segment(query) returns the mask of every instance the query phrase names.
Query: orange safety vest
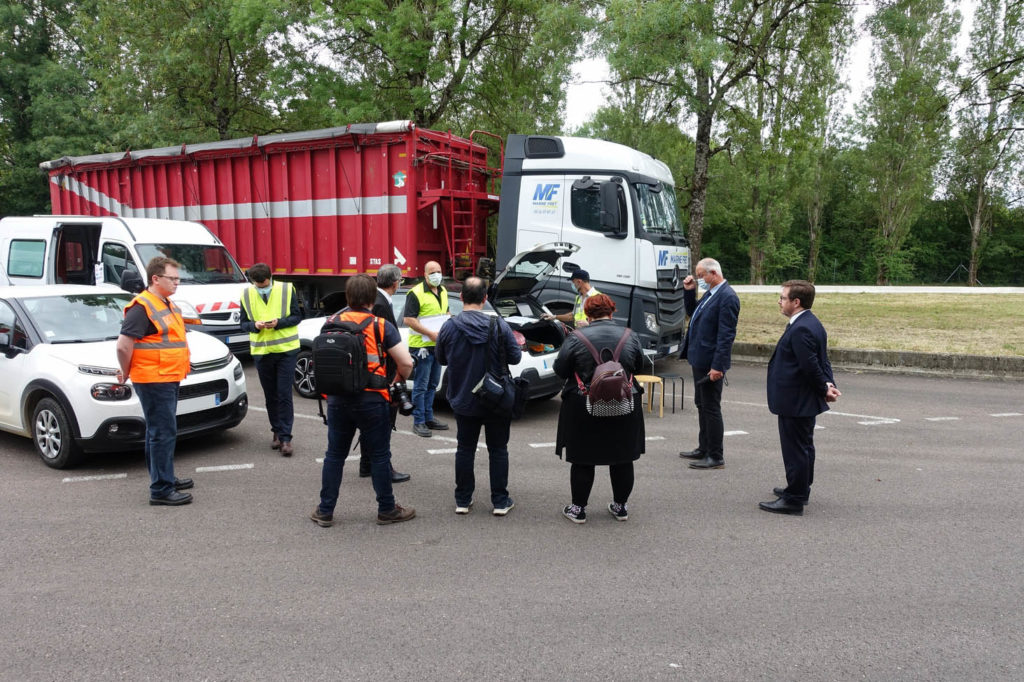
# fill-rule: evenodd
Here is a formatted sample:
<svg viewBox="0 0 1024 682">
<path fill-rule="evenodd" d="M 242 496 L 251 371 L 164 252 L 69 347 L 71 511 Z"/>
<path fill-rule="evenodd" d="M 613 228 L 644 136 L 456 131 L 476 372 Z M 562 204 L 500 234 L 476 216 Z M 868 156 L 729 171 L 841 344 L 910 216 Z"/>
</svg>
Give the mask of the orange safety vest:
<svg viewBox="0 0 1024 682">
<path fill-rule="evenodd" d="M 385 364 L 380 355 L 383 349 L 379 349 L 377 343 L 378 334 L 374 334 L 374 324 L 370 324 L 363 332 L 369 372 L 382 378 L 386 381 L 387 377 Z M 373 317 L 372 313 L 359 312 L 348 310 L 337 315 L 337 319 L 361 324 L 367 317 Z M 376 392 L 383 396 L 386 401 L 390 401 L 390 392 L 387 388 L 381 389 L 367 387 L 364 391 Z M 385 320 L 378 317 L 376 321 L 378 328 L 379 337 L 383 343 L 385 332 Z"/>
<path fill-rule="evenodd" d="M 189 351 L 186 340 L 186 329 L 180 309 L 170 301 L 166 303 L 153 293 L 145 290 L 134 298 L 125 309 L 125 313 L 136 304 L 142 305 L 149 319 L 156 328 L 156 333 L 147 335 L 135 341 L 129 372 L 131 380 L 138 383 L 163 383 L 180 382 L 186 377 L 190 370 Z"/>
</svg>

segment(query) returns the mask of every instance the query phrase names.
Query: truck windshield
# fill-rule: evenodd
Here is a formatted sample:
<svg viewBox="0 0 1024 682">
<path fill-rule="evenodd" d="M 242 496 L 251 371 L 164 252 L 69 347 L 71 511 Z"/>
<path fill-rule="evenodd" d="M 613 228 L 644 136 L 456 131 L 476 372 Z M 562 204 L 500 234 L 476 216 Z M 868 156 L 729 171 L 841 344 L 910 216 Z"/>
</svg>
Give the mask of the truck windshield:
<svg viewBox="0 0 1024 682">
<path fill-rule="evenodd" d="M 224 246 L 190 244 L 137 244 L 137 250 L 144 264 L 149 262 L 152 258 L 160 256 L 169 257 L 177 261 L 180 265 L 181 283 L 197 284 L 245 283 L 245 277 Z"/>
<path fill-rule="evenodd" d="M 677 205 L 674 188 L 660 183 L 656 185 L 641 183 L 635 184 L 639 206 L 641 226 L 643 230 L 650 233 L 665 234 L 680 234 Z"/>
</svg>

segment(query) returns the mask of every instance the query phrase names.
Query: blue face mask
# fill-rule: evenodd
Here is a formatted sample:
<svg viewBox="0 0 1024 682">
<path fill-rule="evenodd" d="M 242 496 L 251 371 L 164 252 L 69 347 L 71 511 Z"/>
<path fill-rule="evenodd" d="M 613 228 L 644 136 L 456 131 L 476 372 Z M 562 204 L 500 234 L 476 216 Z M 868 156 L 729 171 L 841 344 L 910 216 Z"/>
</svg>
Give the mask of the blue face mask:
<svg viewBox="0 0 1024 682">
<path fill-rule="evenodd" d="M 699 291 L 704 292 L 709 291 L 709 286 L 704 278 L 698 278 L 697 283 Z"/>
<path fill-rule="evenodd" d="M 269 296 L 272 290 L 272 284 L 265 287 L 256 287 L 258 293 L 264 296 Z"/>
</svg>

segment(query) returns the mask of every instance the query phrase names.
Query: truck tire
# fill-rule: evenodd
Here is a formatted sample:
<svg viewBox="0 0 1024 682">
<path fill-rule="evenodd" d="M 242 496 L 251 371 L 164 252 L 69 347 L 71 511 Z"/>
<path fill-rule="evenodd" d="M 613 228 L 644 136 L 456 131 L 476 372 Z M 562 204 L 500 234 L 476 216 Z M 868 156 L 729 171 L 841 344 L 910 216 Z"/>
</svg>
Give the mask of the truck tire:
<svg viewBox="0 0 1024 682">
<path fill-rule="evenodd" d="M 308 349 L 302 349 L 297 358 L 293 385 L 296 391 L 301 397 L 310 399 L 317 397 L 315 378 L 312 361 L 312 352 Z"/>
<path fill-rule="evenodd" d="M 47 466 L 58 469 L 67 468 L 77 463 L 82 453 L 75 442 L 70 422 L 63 407 L 57 400 L 48 397 L 40 400 L 33 410 L 31 435 L 36 451 Z"/>
</svg>

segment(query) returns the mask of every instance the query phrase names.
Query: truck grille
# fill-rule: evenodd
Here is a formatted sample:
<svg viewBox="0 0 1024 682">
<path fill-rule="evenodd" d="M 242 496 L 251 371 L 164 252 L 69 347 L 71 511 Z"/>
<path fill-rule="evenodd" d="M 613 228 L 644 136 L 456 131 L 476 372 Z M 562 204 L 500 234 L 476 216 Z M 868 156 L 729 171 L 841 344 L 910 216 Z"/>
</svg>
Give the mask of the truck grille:
<svg viewBox="0 0 1024 682">
<path fill-rule="evenodd" d="M 225 322 L 230 322 L 233 314 L 231 311 L 224 312 L 204 313 L 200 315 L 200 317 L 204 323 Z"/>
<path fill-rule="evenodd" d="M 685 310 L 683 294 L 682 281 L 686 276 L 686 272 L 667 269 L 658 271 L 658 278 L 659 322 L 666 326 L 674 326 L 685 321 Z"/>
<path fill-rule="evenodd" d="M 190 363 L 190 374 L 195 373 L 199 373 L 213 371 L 220 369 L 229 365 L 233 357 L 229 352 L 229 354 L 221 358 L 215 360 L 196 363 Z"/>
</svg>

